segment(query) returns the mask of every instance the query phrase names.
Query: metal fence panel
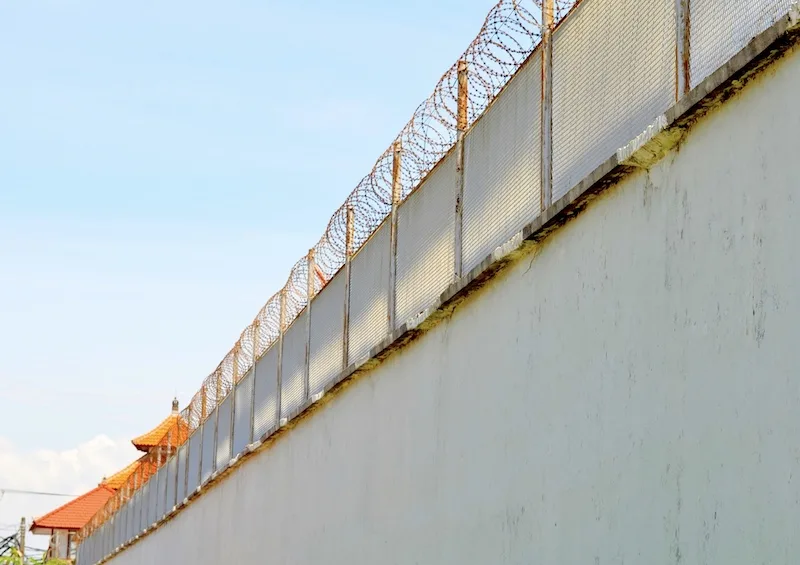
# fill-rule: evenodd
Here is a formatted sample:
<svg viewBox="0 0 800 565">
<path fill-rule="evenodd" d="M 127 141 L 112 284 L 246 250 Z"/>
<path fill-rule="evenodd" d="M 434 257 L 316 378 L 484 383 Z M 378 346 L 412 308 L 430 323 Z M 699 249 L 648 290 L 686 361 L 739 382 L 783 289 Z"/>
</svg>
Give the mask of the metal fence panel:
<svg viewBox="0 0 800 565">
<path fill-rule="evenodd" d="M 252 418 L 253 372 L 252 368 L 237 384 L 234 390 L 235 399 L 234 410 L 234 423 L 232 447 L 232 455 L 236 456 L 243 452 L 246 447 L 249 443 L 252 429 Z"/>
<path fill-rule="evenodd" d="M 108 553 L 110 522 L 106 521 L 101 528 L 101 537 L 100 558 L 104 557 Z"/>
<path fill-rule="evenodd" d="M 214 445 L 215 441 L 215 431 L 216 407 L 202 426 L 202 438 L 201 467 L 200 480 L 201 484 L 205 484 L 209 479 L 213 473 L 214 469 L 215 453 Z"/>
<path fill-rule="evenodd" d="M 307 335 L 307 309 L 300 314 L 286 331 L 283 342 L 283 354 L 281 404 L 281 417 L 291 414 L 303 403 L 305 364 L 305 358 Z"/>
<path fill-rule="evenodd" d="M 154 517 L 154 522 L 159 520 L 165 515 L 166 499 L 166 467 L 162 466 L 157 472 L 155 482 L 157 488 L 156 497 L 156 513 Z"/>
<path fill-rule="evenodd" d="M 130 502 L 131 508 L 131 512 L 127 524 L 127 535 L 128 541 L 132 540 L 139 532 L 138 528 L 139 524 L 139 491 L 136 491 L 132 497 Z"/>
<path fill-rule="evenodd" d="M 277 372 L 278 344 L 276 341 L 257 363 L 255 380 L 254 429 L 254 438 L 258 439 L 277 423 Z"/>
<path fill-rule="evenodd" d="M 221 404 L 218 410 L 217 438 L 216 447 L 216 464 L 215 469 L 219 470 L 223 468 L 230 462 L 231 456 L 231 449 L 232 437 L 231 439 L 232 408 L 233 394 L 228 394 Z"/>
<path fill-rule="evenodd" d="M 111 538 L 111 546 L 110 551 L 112 551 L 121 544 L 119 544 L 120 531 L 119 533 L 121 520 L 120 519 L 121 514 L 118 511 L 111 519 L 111 527 L 112 531 Z"/>
<path fill-rule="evenodd" d="M 351 269 L 349 355 L 349 364 L 366 356 L 372 348 L 385 338 L 389 331 L 388 308 L 390 245 L 390 223 L 387 219 L 361 248 L 352 260 Z"/>
<path fill-rule="evenodd" d="M 750 40 L 768 28 L 789 11 L 794 0 L 691 0 L 691 86 L 695 87 L 748 44 Z"/>
<path fill-rule="evenodd" d="M 396 301 L 398 326 L 433 303 L 454 279 L 455 175 L 455 152 L 450 152 L 422 183 L 399 207 L 398 220 Z"/>
<path fill-rule="evenodd" d="M 177 475 L 176 498 L 176 504 L 182 502 L 186 497 L 186 475 L 188 455 L 188 444 L 183 444 L 178 450 L 176 460 L 177 458 Z"/>
<path fill-rule="evenodd" d="M 676 29 L 675 0 L 619 0 L 615 2 L 586 1 L 579 4 L 553 33 L 553 201 L 562 196 L 624 145 L 641 133 L 674 102 L 676 90 Z"/>
<path fill-rule="evenodd" d="M 188 444 L 188 471 L 187 490 L 186 495 L 187 497 L 193 493 L 199 485 L 199 481 L 201 465 L 202 435 L 202 426 L 195 430 L 189 439 Z"/>
<path fill-rule="evenodd" d="M 141 506 L 139 526 L 139 532 L 141 533 L 151 525 L 148 521 L 149 510 L 148 510 L 150 499 L 149 490 L 150 492 L 151 482 L 147 480 L 142 487 L 141 492 Z"/>
<path fill-rule="evenodd" d="M 148 507 L 148 527 L 154 524 L 157 520 L 157 513 L 159 497 L 158 488 L 158 474 L 156 473 L 148 481 L 150 485 Z"/>
<path fill-rule="evenodd" d="M 484 116 L 476 122 L 465 138 L 465 168 L 463 226 L 463 267 L 465 274 L 475 267 L 499 245 L 505 242 L 538 215 L 540 209 L 541 187 L 541 52 L 537 50 L 526 64 L 509 83 Z"/>
<path fill-rule="evenodd" d="M 311 309 L 310 387 L 310 391 L 312 395 L 321 391 L 341 373 L 343 366 L 343 334 L 344 312 L 345 282 L 345 272 L 343 268 L 330 280 L 325 288 L 314 298 Z"/>
<path fill-rule="evenodd" d="M 170 458 L 167 464 L 166 481 L 167 479 L 166 492 L 165 514 L 171 512 L 176 504 L 176 483 L 178 475 L 178 458 L 176 453 L 176 456 Z"/>
</svg>

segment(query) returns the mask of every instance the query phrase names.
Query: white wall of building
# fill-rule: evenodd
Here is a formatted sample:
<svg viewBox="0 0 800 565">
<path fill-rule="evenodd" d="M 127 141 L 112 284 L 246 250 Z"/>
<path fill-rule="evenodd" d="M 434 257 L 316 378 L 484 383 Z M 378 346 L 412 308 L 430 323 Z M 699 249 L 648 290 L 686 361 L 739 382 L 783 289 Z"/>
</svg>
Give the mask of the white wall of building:
<svg viewBox="0 0 800 565">
<path fill-rule="evenodd" d="M 696 126 L 677 152 L 606 192 L 585 213 L 553 235 L 530 256 L 457 308 L 452 318 L 394 355 L 198 499 L 166 525 L 110 561 L 114 565 L 289 563 L 297 564 L 566 563 L 790 563 L 800 556 L 800 295 L 800 55 L 794 54 Z"/>
</svg>

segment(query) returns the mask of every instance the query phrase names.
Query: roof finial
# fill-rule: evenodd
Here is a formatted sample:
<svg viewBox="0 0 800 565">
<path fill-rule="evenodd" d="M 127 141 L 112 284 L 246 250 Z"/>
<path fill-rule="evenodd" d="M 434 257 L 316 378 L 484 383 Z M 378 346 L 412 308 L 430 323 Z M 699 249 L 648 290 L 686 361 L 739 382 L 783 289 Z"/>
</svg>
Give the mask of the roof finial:
<svg viewBox="0 0 800 565">
<path fill-rule="evenodd" d="M 177 398 L 175 397 L 172 402 L 172 413 L 176 415 L 179 411 L 179 403 Z"/>
</svg>

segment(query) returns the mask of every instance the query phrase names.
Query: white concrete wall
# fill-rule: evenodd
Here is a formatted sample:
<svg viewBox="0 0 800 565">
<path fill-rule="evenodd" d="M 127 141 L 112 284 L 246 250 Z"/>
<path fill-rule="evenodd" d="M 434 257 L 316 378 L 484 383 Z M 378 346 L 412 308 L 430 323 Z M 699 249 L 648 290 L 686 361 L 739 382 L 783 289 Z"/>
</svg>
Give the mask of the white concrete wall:
<svg viewBox="0 0 800 565">
<path fill-rule="evenodd" d="M 796 54 L 696 126 L 678 152 L 609 191 L 522 262 L 456 310 L 453 317 L 361 379 L 150 536 L 111 561 L 113 565 L 289 563 L 297 564 L 602 563 L 791 563 L 800 559 L 800 264 L 800 104 L 800 55 Z"/>
</svg>

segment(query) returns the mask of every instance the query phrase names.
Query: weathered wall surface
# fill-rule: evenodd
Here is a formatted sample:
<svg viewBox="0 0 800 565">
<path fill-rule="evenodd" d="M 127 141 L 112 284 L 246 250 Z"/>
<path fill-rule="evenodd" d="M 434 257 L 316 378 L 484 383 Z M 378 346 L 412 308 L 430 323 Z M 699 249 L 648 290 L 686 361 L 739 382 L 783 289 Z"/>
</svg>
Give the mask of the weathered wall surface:
<svg viewBox="0 0 800 565">
<path fill-rule="evenodd" d="M 413 563 L 790 563 L 800 555 L 800 358 L 800 173 L 797 165 L 800 129 L 800 54 L 793 54 L 694 128 L 678 151 L 606 192 L 581 216 L 554 234 L 531 255 L 455 310 L 453 317 L 387 360 L 142 541 L 112 559 L 112 565 L 255 563 L 338 564 Z"/>
</svg>

